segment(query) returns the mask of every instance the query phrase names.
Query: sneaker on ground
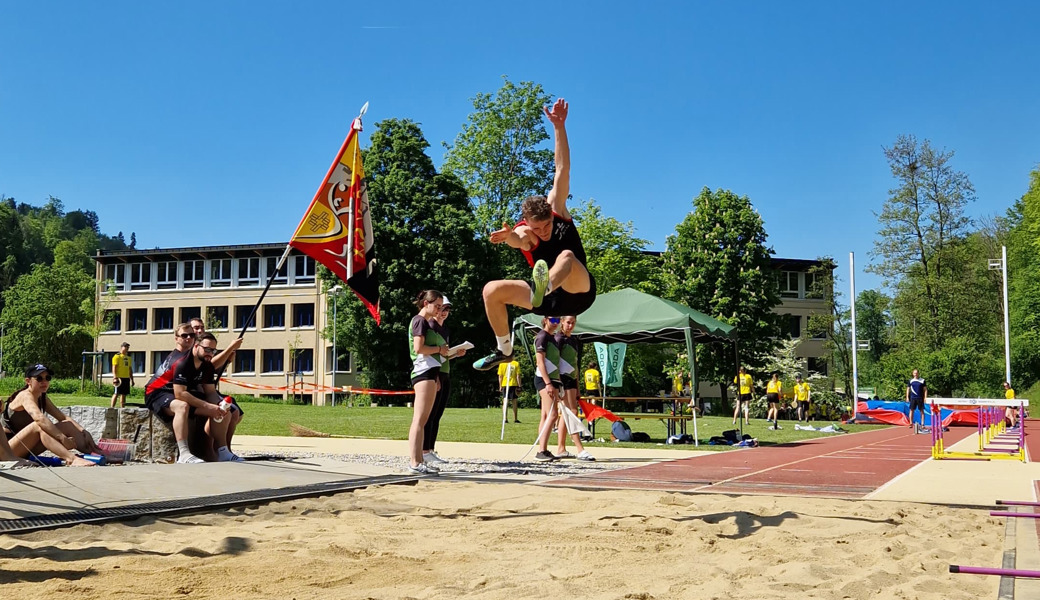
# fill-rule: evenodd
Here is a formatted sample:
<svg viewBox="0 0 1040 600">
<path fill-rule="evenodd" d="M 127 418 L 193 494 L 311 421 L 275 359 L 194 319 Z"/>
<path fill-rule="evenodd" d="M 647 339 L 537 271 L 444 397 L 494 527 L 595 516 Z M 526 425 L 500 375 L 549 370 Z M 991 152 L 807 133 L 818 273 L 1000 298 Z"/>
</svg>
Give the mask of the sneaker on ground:
<svg viewBox="0 0 1040 600">
<path fill-rule="evenodd" d="M 433 464 L 442 464 L 448 462 L 438 456 L 434 451 L 430 451 L 423 454 L 424 463 Z"/>
<path fill-rule="evenodd" d="M 576 456 L 577 460 L 591 462 L 597 460 L 586 450 L 584 450 Z"/>
<path fill-rule="evenodd" d="M 539 451 L 534 458 L 536 461 L 543 462 L 549 462 L 557 460 L 557 457 L 550 452 L 546 451 Z"/>
<path fill-rule="evenodd" d="M 775 426 L 771 425 L 768 428 L 768 430 L 775 430 L 776 428 Z"/>
<path fill-rule="evenodd" d="M 176 462 L 179 464 L 191 464 L 204 463 L 204 460 L 190 453 L 182 453 L 178 458 Z"/>
<path fill-rule="evenodd" d="M 535 262 L 532 271 L 532 278 L 531 285 L 533 293 L 532 296 L 532 307 L 537 308 L 541 306 L 549 281 L 549 270 L 547 264 L 544 260 L 539 260 Z"/>
<path fill-rule="evenodd" d="M 555 454 L 555 458 L 560 459 L 573 459 L 577 456 L 570 452 L 565 450 L 564 452 L 559 454 Z"/>
<path fill-rule="evenodd" d="M 512 354 L 508 355 L 503 354 L 501 351 L 496 349 L 495 352 L 479 359 L 473 363 L 473 369 L 480 371 L 486 371 L 491 369 L 502 363 L 510 361 L 512 358 Z"/>
<path fill-rule="evenodd" d="M 439 471 L 432 468 L 424 463 L 421 463 L 415 466 L 409 466 L 409 472 L 413 474 L 422 475 L 438 475 Z"/>
</svg>

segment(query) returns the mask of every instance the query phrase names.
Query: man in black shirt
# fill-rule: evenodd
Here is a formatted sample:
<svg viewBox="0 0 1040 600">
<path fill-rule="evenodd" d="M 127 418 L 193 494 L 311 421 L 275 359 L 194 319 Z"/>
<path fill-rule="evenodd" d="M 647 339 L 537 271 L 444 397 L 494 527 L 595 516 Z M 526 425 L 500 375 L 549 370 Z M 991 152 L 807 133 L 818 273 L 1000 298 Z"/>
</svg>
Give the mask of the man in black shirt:
<svg viewBox="0 0 1040 600">
<path fill-rule="evenodd" d="M 495 244 L 504 243 L 521 250 L 533 268 L 531 281 L 503 280 L 488 282 L 483 291 L 486 314 L 496 336 L 497 348 L 495 352 L 476 361 L 473 367 L 478 370 L 488 370 L 511 359 L 513 351 L 509 334 L 508 305 L 518 306 L 543 316 L 558 317 L 581 314 L 591 306 L 596 296 L 596 283 L 586 267 L 587 258 L 576 226 L 565 205 L 569 192 L 570 155 L 565 125 L 569 107 L 565 100 L 560 97 L 551 108 L 545 107 L 544 112 L 554 127 L 555 149 L 555 173 L 553 185 L 548 197 L 530 196 L 522 204 L 523 220 L 513 228 L 504 223 L 502 229 L 491 234 L 490 241 Z"/>
<path fill-rule="evenodd" d="M 195 335 L 188 323 L 177 326 L 175 335 L 176 349 L 162 363 L 146 386 L 146 406 L 173 429 L 178 448 L 178 463 L 196 463 L 204 461 L 191 453 L 188 447 L 190 417 L 197 416 L 220 419 L 226 414 L 217 407 L 221 399 L 216 394 L 212 383 L 213 373 L 212 366 L 208 361 L 216 347 L 215 337 L 207 333 L 208 339 L 196 345 Z M 226 435 L 226 424 L 222 431 Z"/>
</svg>

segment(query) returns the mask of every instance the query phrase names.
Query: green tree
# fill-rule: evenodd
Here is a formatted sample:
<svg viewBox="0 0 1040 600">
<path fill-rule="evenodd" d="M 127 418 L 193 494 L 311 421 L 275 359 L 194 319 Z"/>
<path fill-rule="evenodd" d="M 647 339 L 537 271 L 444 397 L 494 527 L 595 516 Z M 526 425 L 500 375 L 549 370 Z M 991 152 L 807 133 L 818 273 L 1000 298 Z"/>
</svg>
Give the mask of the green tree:
<svg viewBox="0 0 1040 600">
<path fill-rule="evenodd" d="M 866 353 L 873 361 L 880 360 L 881 356 L 887 353 L 891 347 L 891 331 L 892 327 L 891 308 L 892 299 L 886 295 L 876 290 L 868 289 L 859 293 L 856 304 L 857 316 L 857 340 L 868 341 L 871 349 Z"/>
<path fill-rule="evenodd" d="M 588 258 L 587 269 L 596 281 L 597 293 L 602 294 L 628 287 L 649 293 L 656 292 L 654 279 L 650 275 L 655 275 L 659 270 L 652 256 L 643 253 L 649 242 L 638 237 L 631 221 L 623 223 L 612 217 L 605 216 L 600 206 L 591 199 L 571 209 L 571 213 L 576 223 Z"/>
<path fill-rule="evenodd" d="M 1040 168 L 1030 172 L 1030 184 L 1027 191 L 1007 213 L 1006 220 L 1009 229 L 1008 244 L 1008 296 L 1012 367 L 1012 377 L 1016 388 L 1023 389 L 1035 383 L 1040 376 Z"/>
<path fill-rule="evenodd" d="M 742 363 L 754 368 L 762 365 L 765 358 L 778 344 L 781 319 L 772 309 L 780 303 L 778 283 L 770 261 L 773 251 L 767 245 L 767 236 L 762 219 L 746 196 L 739 196 L 728 190 L 712 191 L 705 187 L 693 202 L 694 209 L 667 239 L 667 248 L 662 257 L 664 286 L 667 297 L 736 327 Z M 727 387 L 734 377 L 736 369 L 732 344 L 700 345 L 697 350 L 698 372 L 703 380 L 720 382 L 724 401 Z"/>
<path fill-rule="evenodd" d="M 477 231 L 485 233 L 499 229 L 504 221 L 512 223 L 519 218 L 519 205 L 528 195 L 546 195 L 551 187 L 554 170 L 552 149 L 545 144 L 549 141 L 542 108 L 550 103 L 552 97 L 538 84 L 526 80 L 517 85 L 504 76 L 504 85 L 494 94 L 480 93 L 472 100 L 474 109 L 452 145 L 444 144 L 447 150 L 442 170 L 456 175 L 463 184 L 475 209 Z"/>
<path fill-rule="evenodd" d="M 410 369 L 408 323 L 417 312 L 414 301 L 420 291 L 431 287 L 449 295 L 454 311 L 449 323 L 454 344 L 468 339 L 479 347 L 491 345 L 491 334 L 483 315 L 482 287 L 493 275 L 489 268 L 490 243 L 475 235 L 475 219 L 463 184 L 451 174 L 438 174 L 426 151 L 429 146 L 418 125 L 408 120 L 389 119 L 377 124 L 364 159 L 371 207 L 375 250 L 380 267 L 380 310 L 382 326 L 377 325 L 353 294 L 345 294 L 339 306 L 337 340 L 345 347 L 352 349 L 366 386 L 387 389 L 410 389 Z M 493 377 L 468 368 L 469 361 L 462 359 L 453 364 L 453 391 L 454 397 L 479 406 L 498 384 Z"/>
<path fill-rule="evenodd" d="M 5 303 L 0 319 L 6 325 L 4 362 L 14 372 L 41 361 L 54 369 L 59 376 L 70 376 L 79 371 L 82 351 L 92 349 L 91 337 L 85 330 L 94 320 L 92 304 L 94 289 L 94 279 L 75 266 L 51 266 L 38 263 L 30 273 L 20 277 L 14 286 L 4 292 Z"/>
<path fill-rule="evenodd" d="M 955 152 L 934 149 L 927 139 L 920 145 L 914 136 L 900 135 L 893 146 L 883 149 L 892 174 L 898 185 L 892 189 L 877 216 L 881 227 L 871 255 L 879 261 L 866 269 L 884 277 L 887 283 L 898 283 L 907 275 L 915 275 L 917 314 L 913 315 L 926 348 L 942 347 L 944 338 L 955 334 L 962 324 L 955 321 L 941 307 L 956 275 L 949 262 L 952 245 L 969 232 L 970 221 L 964 214 L 965 205 L 975 198 L 974 188 L 966 174 L 953 169 L 951 162 Z"/>
</svg>

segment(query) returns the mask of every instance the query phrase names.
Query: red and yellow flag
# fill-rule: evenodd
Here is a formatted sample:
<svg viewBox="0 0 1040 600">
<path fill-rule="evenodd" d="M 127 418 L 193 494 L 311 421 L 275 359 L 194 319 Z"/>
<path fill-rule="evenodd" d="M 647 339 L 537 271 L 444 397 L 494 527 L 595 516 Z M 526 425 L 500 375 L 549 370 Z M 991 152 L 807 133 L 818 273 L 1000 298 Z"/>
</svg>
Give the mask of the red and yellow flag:
<svg viewBox="0 0 1040 600">
<path fill-rule="evenodd" d="M 373 246 L 373 234 L 367 188 L 357 134 L 361 129 L 360 118 L 355 120 L 342 147 L 289 244 L 328 268 L 351 288 L 366 306 L 378 325 L 380 321 L 379 306 L 378 273 Z"/>
</svg>

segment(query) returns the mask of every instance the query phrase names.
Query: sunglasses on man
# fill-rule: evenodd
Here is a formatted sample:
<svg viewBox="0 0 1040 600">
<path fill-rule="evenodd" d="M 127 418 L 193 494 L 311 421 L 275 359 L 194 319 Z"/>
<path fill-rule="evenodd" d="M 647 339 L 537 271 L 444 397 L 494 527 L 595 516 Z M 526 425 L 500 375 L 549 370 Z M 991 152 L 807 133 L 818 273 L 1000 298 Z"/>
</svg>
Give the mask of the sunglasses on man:
<svg viewBox="0 0 1040 600">
<path fill-rule="evenodd" d="M 196 337 L 195 333 L 181 333 L 177 336 L 185 340 L 189 339 L 193 339 Z"/>
</svg>

